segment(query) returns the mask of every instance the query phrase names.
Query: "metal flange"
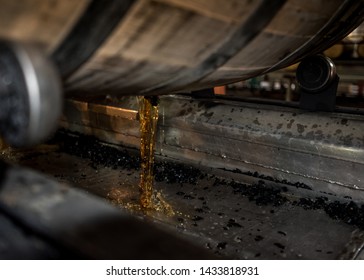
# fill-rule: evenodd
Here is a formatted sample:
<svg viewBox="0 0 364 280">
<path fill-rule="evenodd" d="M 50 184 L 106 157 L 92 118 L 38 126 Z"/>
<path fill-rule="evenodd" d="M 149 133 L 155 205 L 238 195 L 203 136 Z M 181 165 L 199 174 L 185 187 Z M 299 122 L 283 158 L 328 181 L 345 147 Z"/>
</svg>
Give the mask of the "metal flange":
<svg viewBox="0 0 364 280">
<path fill-rule="evenodd" d="M 62 110 L 63 97 L 62 95 L 60 78 L 52 63 L 39 48 L 35 46 L 4 41 L 0 41 L 0 133 L 4 139 L 10 146 L 19 147 L 30 146 L 44 141 L 56 129 Z"/>
<path fill-rule="evenodd" d="M 307 58 L 302 61 L 299 65 L 296 72 L 298 85 L 303 89 L 311 93 L 313 93 L 321 91 L 325 88 L 335 79 L 336 75 L 336 68 L 332 60 L 326 56 L 320 55 L 316 55 Z"/>
</svg>

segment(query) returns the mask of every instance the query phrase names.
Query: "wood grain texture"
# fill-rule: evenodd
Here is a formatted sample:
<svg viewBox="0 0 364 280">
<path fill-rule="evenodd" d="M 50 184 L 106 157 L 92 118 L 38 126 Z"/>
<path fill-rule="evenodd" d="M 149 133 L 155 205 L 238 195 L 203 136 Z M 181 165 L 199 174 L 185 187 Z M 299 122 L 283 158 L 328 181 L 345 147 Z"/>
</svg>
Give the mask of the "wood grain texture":
<svg viewBox="0 0 364 280">
<path fill-rule="evenodd" d="M 21 41 L 34 42 L 44 46 L 48 52 L 51 52 L 64 38 L 73 27 L 75 23 L 87 6 L 90 0 L 63 0 L 59 1 L 45 0 L 22 0 L 16 1 L 0 0 L 0 37 L 4 37 L 8 39 Z"/>
<path fill-rule="evenodd" d="M 61 46 L 73 46 L 68 50 L 66 58 L 57 61 L 65 80 L 66 91 L 75 95 L 91 95 L 105 93 L 120 95 L 130 94 L 135 95 L 166 94 L 221 85 L 244 79 L 291 65 L 308 55 L 322 51 L 341 39 L 364 20 L 364 0 L 334 0 L 330 1 L 318 0 L 283 0 L 279 1 L 257 0 L 142 0 L 129 1 L 130 5 L 124 6 L 118 1 L 103 1 L 103 10 L 111 11 L 116 20 L 110 20 L 110 13 L 104 13 L 100 8 L 100 14 L 93 20 L 83 21 L 96 2 L 89 0 L 76 1 L 66 0 L 24 0 L 20 1 L 0 0 L 0 37 L 17 40 L 40 42 L 53 56 Z"/>
</svg>

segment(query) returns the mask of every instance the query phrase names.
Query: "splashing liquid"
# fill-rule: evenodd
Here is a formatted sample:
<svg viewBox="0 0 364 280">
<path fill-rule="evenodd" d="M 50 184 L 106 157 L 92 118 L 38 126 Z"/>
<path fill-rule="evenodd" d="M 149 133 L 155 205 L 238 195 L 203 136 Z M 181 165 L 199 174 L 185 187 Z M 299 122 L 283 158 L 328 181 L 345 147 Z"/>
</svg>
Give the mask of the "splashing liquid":
<svg viewBox="0 0 364 280">
<path fill-rule="evenodd" d="M 170 216 L 174 215 L 173 209 L 163 198 L 160 192 L 155 192 L 153 187 L 154 175 L 154 154 L 157 130 L 158 114 L 158 97 L 153 96 L 151 97 L 138 97 L 139 105 L 140 132 L 141 136 L 140 150 L 141 160 L 141 169 L 139 189 L 140 191 L 140 205 L 143 210 L 151 210 L 159 212 L 163 212 Z"/>
<path fill-rule="evenodd" d="M 158 101 L 156 97 L 140 97 L 139 100 L 140 133 L 141 135 L 140 152 L 141 158 L 141 163 L 140 186 L 139 184 L 140 192 L 140 203 L 142 208 L 149 209 L 153 209 L 153 182 L 154 178 L 153 174 L 154 162 L 154 151 L 155 147 L 156 131 L 158 119 Z"/>
</svg>

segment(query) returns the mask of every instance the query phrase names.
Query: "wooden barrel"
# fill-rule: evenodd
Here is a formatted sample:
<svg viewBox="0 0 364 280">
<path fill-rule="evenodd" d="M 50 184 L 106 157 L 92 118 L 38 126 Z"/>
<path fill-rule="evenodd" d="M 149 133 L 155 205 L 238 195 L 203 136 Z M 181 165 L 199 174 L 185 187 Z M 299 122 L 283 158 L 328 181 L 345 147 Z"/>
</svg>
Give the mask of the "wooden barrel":
<svg viewBox="0 0 364 280">
<path fill-rule="evenodd" d="M 66 91 L 70 93 L 88 95 L 104 93 L 140 95 L 172 93 L 221 85 L 241 80 L 289 66 L 310 54 L 321 52 L 344 37 L 364 20 L 364 1 L 350 0 L 345 1 L 339 0 L 326 1 L 322 0 L 255 0 L 90 0 L 0 0 L 0 37 L 16 40 L 36 42 L 42 45 L 55 61 L 64 80 Z"/>
<path fill-rule="evenodd" d="M 364 44 L 363 42 L 361 43 L 357 46 L 357 53 L 359 58 L 364 58 Z"/>
<path fill-rule="evenodd" d="M 344 45 L 344 49 L 341 57 L 340 58 L 340 59 L 347 60 L 352 60 L 363 59 L 364 57 L 364 46 L 363 42 L 357 43 L 348 43 L 347 41 Z"/>
<path fill-rule="evenodd" d="M 323 54 L 333 59 L 346 61 L 347 60 L 354 60 L 363 59 L 364 57 L 364 42 L 354 43 L 353 43 L 345 41 L 342 42 L 334 45 L 323 52 Z"/>
<path fill-rule="evenodd" d="M 343 43 L 339 43 L 337 44 L 336 44 L 327 49 L 323 52 L 325 56 L 330 57 L 328 58 L 336 59 L 340 57 L 343 54 L 344 50 L 344 45 Z"/>
</svg>

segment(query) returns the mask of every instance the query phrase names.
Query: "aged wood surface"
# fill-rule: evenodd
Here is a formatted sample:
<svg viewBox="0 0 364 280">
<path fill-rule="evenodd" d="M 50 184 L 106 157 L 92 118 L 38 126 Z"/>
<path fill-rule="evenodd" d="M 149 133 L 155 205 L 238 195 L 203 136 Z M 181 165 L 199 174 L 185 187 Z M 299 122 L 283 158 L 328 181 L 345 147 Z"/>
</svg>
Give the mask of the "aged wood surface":
<svg viewBox="0 0 364 280">
<path fill-rule="evenodd" d="M 307 55 L 322 51 L 342 38 L 364 20 L 364 2 L 355 0 L 340 1 L 310 0 L 306 1 L 294 0 L 265 1 L 233 0 L 140 0 L 118 1 L 106 0 L 101 4 L 95 0 L 70 1 L 60 0 L 24 0 L 20 1 L 0 0 L 0 37 L 16 40 L 36 42 L 42 44 L 57 62 L 64 78 L 67 91 L 76 94 L 87 95 L 103 93 L 142 95 L 160 94 L 205 88 L 244 79 L 293 64 Z"/>
</svg>

